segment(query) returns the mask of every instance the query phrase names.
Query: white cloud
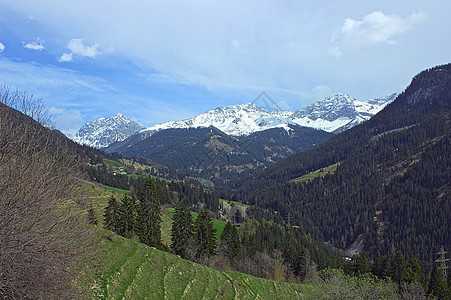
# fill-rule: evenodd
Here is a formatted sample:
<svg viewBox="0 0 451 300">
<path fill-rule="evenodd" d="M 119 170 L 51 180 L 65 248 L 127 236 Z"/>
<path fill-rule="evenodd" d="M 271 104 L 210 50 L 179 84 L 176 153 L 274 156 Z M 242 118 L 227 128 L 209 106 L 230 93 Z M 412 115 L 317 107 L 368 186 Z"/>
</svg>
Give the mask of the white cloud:
<svg viewBox="0 0 451 300">
<path fill-rule="evenodd" d="M 100 44 L 96 43 L 89 46 L 88 45 L 84 45 L 84 43 L 83 39 L 71 39 L 68 43 L 66 47 L 66 48 L 70 50 L 71 51 L 67 53 L 63 53 L 59 58 L 58 61 L 63 62 L 68 62 L 73 61 L 73 56 L 75 55 L 83 57 L 88 57 L 93 58 L 99 54 L 100 53 L 98 49 Z"/>
<path fill-rule="evenodd" d="M 415 24 L 423 20 L 425 16 L 423 12 L 414 13 L 407 17 L 403 18 L 395 14 L 385 14 L 381 11 L 375 11 L 363 17 L 363 20 L 355 20 L 351 18 L 347 18 L 340 30 L 334 33 L 332 40 L 333 46 L 327 51 L 334 56 L 339 57 L 343 54 L 343 48 L 360 48 L 380 44 L 396 44 L 395 36 L 405 33 L 411 29 Z"/>
<path fill-rule="evenodd" d="M 342 56 L 343 53 L 342 52 L 339 47 L 335 46 L 331 47 L 330 47 L 327 52 L 334 56 L 338 58 Z"/>
<path fill-rule="evenodd" d="M 308 92 L 302 94 L 301 98 L 302 98 L 303 105 L 306 106 L 318 101 L 322 100 L 328 97 L 333 95 L 333 93 L 331 89 L 328 85 L 317 85 L 312 89 Z"/>
<path fill-rule="evenodd" d="M 32 42 L 28 42 L 28 43 L 23 42 L 24 48 L 32 50 L 41 51 L 44 49 L 44 44 L 43 46 L 44 41 L 43 41 L 39 38 L 37 38 L 37 40 Z"/>
<path fill-rule="evenodd" d="M 75 133 L 79 129 L 82 124 L 83 116 L 81 112 L 77 110 L 68 110 L 61 108 L 52 107 L 48 110 L 52 115 L 52 120 L 54 123 L 56 128 L 66 133 Z"/>
<path fill-rule="evenodd" d="M 5 48 L 5 45 L 4 44 L 0 42 L 0 52 L 3 52 Z"/>
</svg>

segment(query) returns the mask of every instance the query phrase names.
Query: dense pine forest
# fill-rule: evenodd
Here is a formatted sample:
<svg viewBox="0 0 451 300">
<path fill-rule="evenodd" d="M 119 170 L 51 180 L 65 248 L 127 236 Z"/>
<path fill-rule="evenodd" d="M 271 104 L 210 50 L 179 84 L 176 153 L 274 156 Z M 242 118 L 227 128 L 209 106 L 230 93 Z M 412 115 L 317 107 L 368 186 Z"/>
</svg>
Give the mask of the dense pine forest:
<svg viewBox="0 0 451 300">
<path fill-rule="evenodd" d="M 317 148 L 294 156 L 268 169 L 246 182 L 243 187 L 243 194 L 250 202 L 285 215 L 291 214 L 301 227 L 315 237 L 343 249 L 349 248 L 359 236 L 363 235 L 366 250 L 372 257 L 379 251 L 384 254 L 393 254 L 398 249 L 407 257 L 417 257 L 426 264 L 427 270 L 431 270 L 433 262 L 441 246 L 451 250 L 451 231 L 450 227 L 451 197 L 450 189 L 451 175 L 450 125 L 451 87 L 451 65 L 444 65 L 425 71 L 416 76 L 408 88 L 391 104 L 370 120 L 335 137 Z M 306 174 L 338 163 L 338 168 L 331 174 L 305 181 L 297 180 Z"/>
</svg>

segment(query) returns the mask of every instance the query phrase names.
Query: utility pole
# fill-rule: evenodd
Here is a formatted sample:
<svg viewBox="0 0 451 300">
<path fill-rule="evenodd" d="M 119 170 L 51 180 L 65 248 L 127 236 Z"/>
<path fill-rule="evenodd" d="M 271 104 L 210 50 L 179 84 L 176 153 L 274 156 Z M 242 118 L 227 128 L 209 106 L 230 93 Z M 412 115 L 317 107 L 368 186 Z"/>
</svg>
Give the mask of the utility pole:
<svg viewBox="0 0 451 300">
<path fill-rule="evenodd" d="M 448 258 L 447 260 L 445 254 L 448 253 L 444 251 L 444 247 L 442 246 L 440 250 L 437 254 L 439 255 L 439 258 L 434 262 L 438 263 L 438 268 L 442 273 L 444 280 L 446 281 L 448 277 L 447 276 L 447 270 L 448 266 L 447 265 Z"/>
</svg>

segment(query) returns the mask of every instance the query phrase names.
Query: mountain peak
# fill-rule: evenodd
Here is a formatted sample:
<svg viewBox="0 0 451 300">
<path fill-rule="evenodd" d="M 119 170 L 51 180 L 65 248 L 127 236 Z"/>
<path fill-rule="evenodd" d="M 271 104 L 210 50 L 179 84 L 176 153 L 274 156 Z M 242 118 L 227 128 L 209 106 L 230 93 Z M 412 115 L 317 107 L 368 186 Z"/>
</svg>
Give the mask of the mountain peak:
<svg viewBox="0 0 451 300">
<path fill-rule="evenodd" d="M 140 130 L 143 128 L 142 126 L 120 113 L 108 118 L 101 117 L 82 126 L 73 137 L 72 139 L 78 143 L 88 145 L 92 147 L 99 148 L 107 147 L 110 144 L 117 141 L 121 141 Z"/>
</svg>

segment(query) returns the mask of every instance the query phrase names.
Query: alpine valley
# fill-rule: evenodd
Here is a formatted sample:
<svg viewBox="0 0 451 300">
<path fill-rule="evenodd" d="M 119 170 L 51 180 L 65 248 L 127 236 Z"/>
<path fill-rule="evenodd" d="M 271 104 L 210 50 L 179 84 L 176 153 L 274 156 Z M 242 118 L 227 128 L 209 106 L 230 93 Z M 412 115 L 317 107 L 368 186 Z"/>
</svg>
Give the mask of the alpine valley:
<svg viewBox="0 0 451 300">
<path fill-rule="evenodd" d="M 366 102 L 359 101 L 347 95 L 338 94 L 294 112 L 277 109 L 268 111 L 252 103 L 233 105 L 208 111 L 186 120 L 169 122 L 142 129 L 139 125 L 120 114 L 107 119 L 101 118 L 85 125 L 75 135 L 75 141 L 99 148 L 103 146 L 106 153 L 117 152 L 125 156 L 146 158 L 171 168 L 177 169 L 190 176 L 210 180 L 218 185 L 226 182 L 229 187 L 236 187 L 235 182 L 254 174 L 275 163 L 293 154 L 310 149 L 324 142 L 337 133 L 341 132 L 365 121 L 382 109 L 395 98 L 397 93 L 384 98 L 372 99 Z"/>
</svg>

